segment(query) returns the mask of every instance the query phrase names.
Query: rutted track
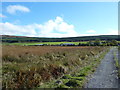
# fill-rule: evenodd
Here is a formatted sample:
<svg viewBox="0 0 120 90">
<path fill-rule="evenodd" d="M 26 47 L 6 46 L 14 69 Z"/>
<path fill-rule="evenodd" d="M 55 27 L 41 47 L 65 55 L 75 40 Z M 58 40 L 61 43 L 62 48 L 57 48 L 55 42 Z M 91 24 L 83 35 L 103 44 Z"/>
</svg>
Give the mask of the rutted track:
<svg viewBox="0 0 120 90">
<path fill-rule="evenodd" d="M 114 52 L 118 53 L 117 50 L 117 48 L 111 48 L 110 51 L 109 51 L 101 62 L 101 63 L 96 70 L 96 71 L 93 75 L 92 77 L 85 86 L 85 88 L 118 88 L 118 80 L 117 71 L 115 66 L 114 53 Z"/>
</svg>

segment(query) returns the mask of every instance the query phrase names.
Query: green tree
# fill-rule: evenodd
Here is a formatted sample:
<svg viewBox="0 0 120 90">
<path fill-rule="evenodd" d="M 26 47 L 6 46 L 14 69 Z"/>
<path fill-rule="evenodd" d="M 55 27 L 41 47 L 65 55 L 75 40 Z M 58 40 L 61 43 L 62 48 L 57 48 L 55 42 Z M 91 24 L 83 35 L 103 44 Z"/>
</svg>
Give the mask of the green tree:
<svg viewBox="0 0 120 90">
<path fill-rule="evenodd" d="M 115 40 L 112 40 L 110 44 L 110 45 L 115 46 L 119 45 L 117 44 L 119 43 Z"/>
<path fill-rule="evenodd" d="M 94 42 L 95 47 L 96 46 L 99 46 L 100 44 L 100 40 L 98 39 L 97 38 Z"/>
</svg>

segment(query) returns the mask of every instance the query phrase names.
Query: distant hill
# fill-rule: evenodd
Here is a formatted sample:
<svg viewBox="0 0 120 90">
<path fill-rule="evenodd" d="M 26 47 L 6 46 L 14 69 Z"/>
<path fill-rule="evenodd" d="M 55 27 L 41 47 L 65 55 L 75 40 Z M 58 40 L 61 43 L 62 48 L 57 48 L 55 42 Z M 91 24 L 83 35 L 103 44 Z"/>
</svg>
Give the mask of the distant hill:
<svg viewBox="0 0 120 90">
<path fill-rule="evenodd" d="M 96 39 L 103 40 L 116 40 L 120 41 L 120 37 L 119 39 L 120 35 L 107 35 L 93 36 L 89 36 L 75 37 L 60 38 L 46 38 L 36 37 L 32 37 L 18 36 L 3 35 L 1 35 L 2 39 L 2 42 L 14 43 L 17 42 L 60 42 L 67 41 L 72 42 L 83 41 L 96 40 Z"/>
</svg>

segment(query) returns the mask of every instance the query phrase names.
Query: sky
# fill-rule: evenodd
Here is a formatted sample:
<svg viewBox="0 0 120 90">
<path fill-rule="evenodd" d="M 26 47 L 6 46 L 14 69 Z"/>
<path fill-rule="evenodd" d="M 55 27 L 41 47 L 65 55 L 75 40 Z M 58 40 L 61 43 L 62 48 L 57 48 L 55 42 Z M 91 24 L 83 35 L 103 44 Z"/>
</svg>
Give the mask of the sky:
<svg viewBox="0 0 120 90">
<path fill-rule="evenodd" d="M 0 31 L 2 31 L 2 35 L 15 35 L 20 36 L 39 37 L 71 37 L 82 36 L 101 35 L 117 35 L 118 33 L 118 3 L 116 2 L 3 2 L 2 5 L 2 9 L 0 14 L 0 18 L 2 18 L 2 20 L 0 23 Z"/>
</svg>

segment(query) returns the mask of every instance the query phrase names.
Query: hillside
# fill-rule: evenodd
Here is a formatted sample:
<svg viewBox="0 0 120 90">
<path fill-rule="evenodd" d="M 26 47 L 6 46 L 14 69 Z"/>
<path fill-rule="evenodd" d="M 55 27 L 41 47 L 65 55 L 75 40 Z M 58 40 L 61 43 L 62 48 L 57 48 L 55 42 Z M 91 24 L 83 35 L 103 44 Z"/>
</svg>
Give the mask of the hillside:
<svg viewBox="0 0 120 90">
<path fill-rule="evenodd" d="M 94 36 L 89 36 L 75 37 L 60 38 L 46 38 L 36 37 L 32 37 L 18 36 L 3 35 L 1 35 L 2 39 L 2 42 L 14 43 L 15 42 L 61 42 L 65 41 L 72 42 L 83 41 L 96 40 L 96 39 L 103 40 L 116 40 L 120 41 L 120 38 L 119 37 L 120 35 L 106 35 Z"/>
</svg>

